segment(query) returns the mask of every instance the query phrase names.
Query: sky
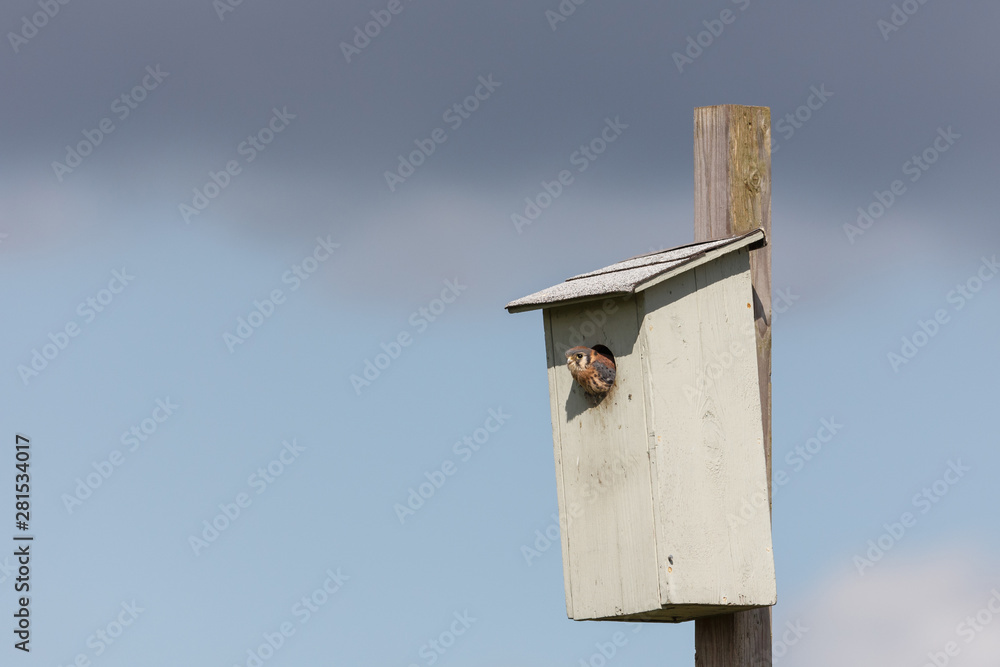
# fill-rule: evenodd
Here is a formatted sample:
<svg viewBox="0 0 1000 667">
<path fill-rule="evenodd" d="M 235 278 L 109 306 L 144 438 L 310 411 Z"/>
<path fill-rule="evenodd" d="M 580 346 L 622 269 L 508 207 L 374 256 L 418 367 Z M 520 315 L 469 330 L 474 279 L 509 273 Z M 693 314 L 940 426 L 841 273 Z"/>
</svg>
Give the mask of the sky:
<svg viewBox="0 0 1000 667">
<path fill-rule="evenodd" d="M 0 605 L 8 622 L 2 665 L 213 665 L 692 665 L 694 625 L 581 623 L 567 620 L 559 545 L 524 556 L 553 525 L 557 505 L 541 315 L 505 313 L 508 301 L 628 257 L 693 241 L 693 109 L 718 103 L 769 106 L 772 114 L 774 548 L 779 600 L 773 611 L 775 665 L 995 665 L 1000 649 L 1000 584 L 995 406 L 1000 359 L 1000 235 L 995 206 L 1000 6 L 995 3 L 730 1 L 461 3 L 453 0 L 87 2 L 10 0 L 0 10 L 1 45 L 0 296 L 7 318 L 0 334 L 4 504 L 13 515 L 17 434 L 30 439 L 30 654 L 13 647 L 14 540 L 0 558 Z M 412 514 L 398 512 L 414 489 L 451 471 Z M 526 210 L 566 169 L 573 177 L 543 210 Z M 580 152 L 609 125 L 618 133 L 599 156 Z M 477 450 L 456 444 L 501 421 Z"/>
</svg>

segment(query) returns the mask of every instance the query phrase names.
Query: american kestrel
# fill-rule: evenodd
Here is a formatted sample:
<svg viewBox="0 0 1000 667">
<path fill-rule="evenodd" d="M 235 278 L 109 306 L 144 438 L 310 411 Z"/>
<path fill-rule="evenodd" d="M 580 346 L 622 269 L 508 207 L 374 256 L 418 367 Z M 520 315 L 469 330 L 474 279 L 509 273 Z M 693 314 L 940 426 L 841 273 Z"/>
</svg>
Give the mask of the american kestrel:
<svg viewBox="0 0 1000 667">
<path fill-rule="evenodd" d="M 602 397 L 610 391 L 614 383 L 616 375 L 616 367 L 609 349 L 599 344 L 596 348 L 578 347 L 571 348 L 566 353 L 568 367 L 573 377 L 589 396 Z"/>
</svg>

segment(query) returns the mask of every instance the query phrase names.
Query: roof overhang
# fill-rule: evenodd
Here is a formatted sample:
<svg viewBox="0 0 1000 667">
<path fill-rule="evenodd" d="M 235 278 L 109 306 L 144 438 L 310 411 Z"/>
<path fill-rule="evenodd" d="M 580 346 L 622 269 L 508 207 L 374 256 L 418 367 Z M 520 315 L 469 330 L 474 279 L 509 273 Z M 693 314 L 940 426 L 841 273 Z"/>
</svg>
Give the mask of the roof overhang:
<svg viewBox="0 0 1000 667">
<path fill-rule="evenodd" d="M 600 299 L 626 296 L 634 294 L 732 252 L 745 248 L 752 250 L 766 246 L 767 241 L 764 231 L 758 228 L 746 234 L 718 240 L 696 243 L 638 256 L 595 271 L 572 277 L 562 283 L 508 303 L 506 309 L 511 313 L 515 313 Z"/>
</svg>

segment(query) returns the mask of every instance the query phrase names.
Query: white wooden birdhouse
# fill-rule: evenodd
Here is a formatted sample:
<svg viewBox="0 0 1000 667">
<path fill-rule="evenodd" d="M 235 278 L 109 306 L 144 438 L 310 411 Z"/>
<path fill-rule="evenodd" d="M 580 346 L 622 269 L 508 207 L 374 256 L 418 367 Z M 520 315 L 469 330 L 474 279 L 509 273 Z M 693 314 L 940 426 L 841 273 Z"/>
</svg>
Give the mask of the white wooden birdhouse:
<svg viewBox="0 0 1000 667">
<path fill-rule="evenodd" d="M 677 622 L 776 603 L 776 592 L 758 374 L 749 252 L 767 243 L 762 229 L 748 234 L 639 256 L 584 275 L 507 304 L 510 313 L 543 309 L 567 608 L 570 619 Z M 605 346 L 617 367 L 613 386 L 605 396 L 589 396 L 567 370 L 566 350 L 575 346 Z"/>
</svg>

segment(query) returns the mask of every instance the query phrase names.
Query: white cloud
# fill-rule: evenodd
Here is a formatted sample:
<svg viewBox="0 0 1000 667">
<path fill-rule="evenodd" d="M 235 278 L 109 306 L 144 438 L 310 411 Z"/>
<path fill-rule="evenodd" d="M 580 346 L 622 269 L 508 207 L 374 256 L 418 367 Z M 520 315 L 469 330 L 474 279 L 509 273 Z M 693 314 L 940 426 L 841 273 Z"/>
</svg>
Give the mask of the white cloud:
<svg viewBox="0 0 1000 667">
<path fill-rule="evenodd" d="M 809 629 L 802 640 L 774 663 L 786 667 L 818 667 L 850 665 L 854 667 L 926 666 L 996 667 L 1000 649 L 1000 575 L 995 566 L 987 566 L 982 555 L 970 549 L 956 548 L 907 561 L 895 566 L 885 563 L 861 576 L 852 570 L 818 590 L 813 598 L 799 605 L 800 613 L 783 618 L 780 613 L 775 615 L 775 638 L 780 641 L 780 631 L 787 617 L 798 620 Z M 953 643 L 951 657 L 945 653 L 949 643 Z M 991 602 L 995 613 L 986 609 Z"/>
</svg>

